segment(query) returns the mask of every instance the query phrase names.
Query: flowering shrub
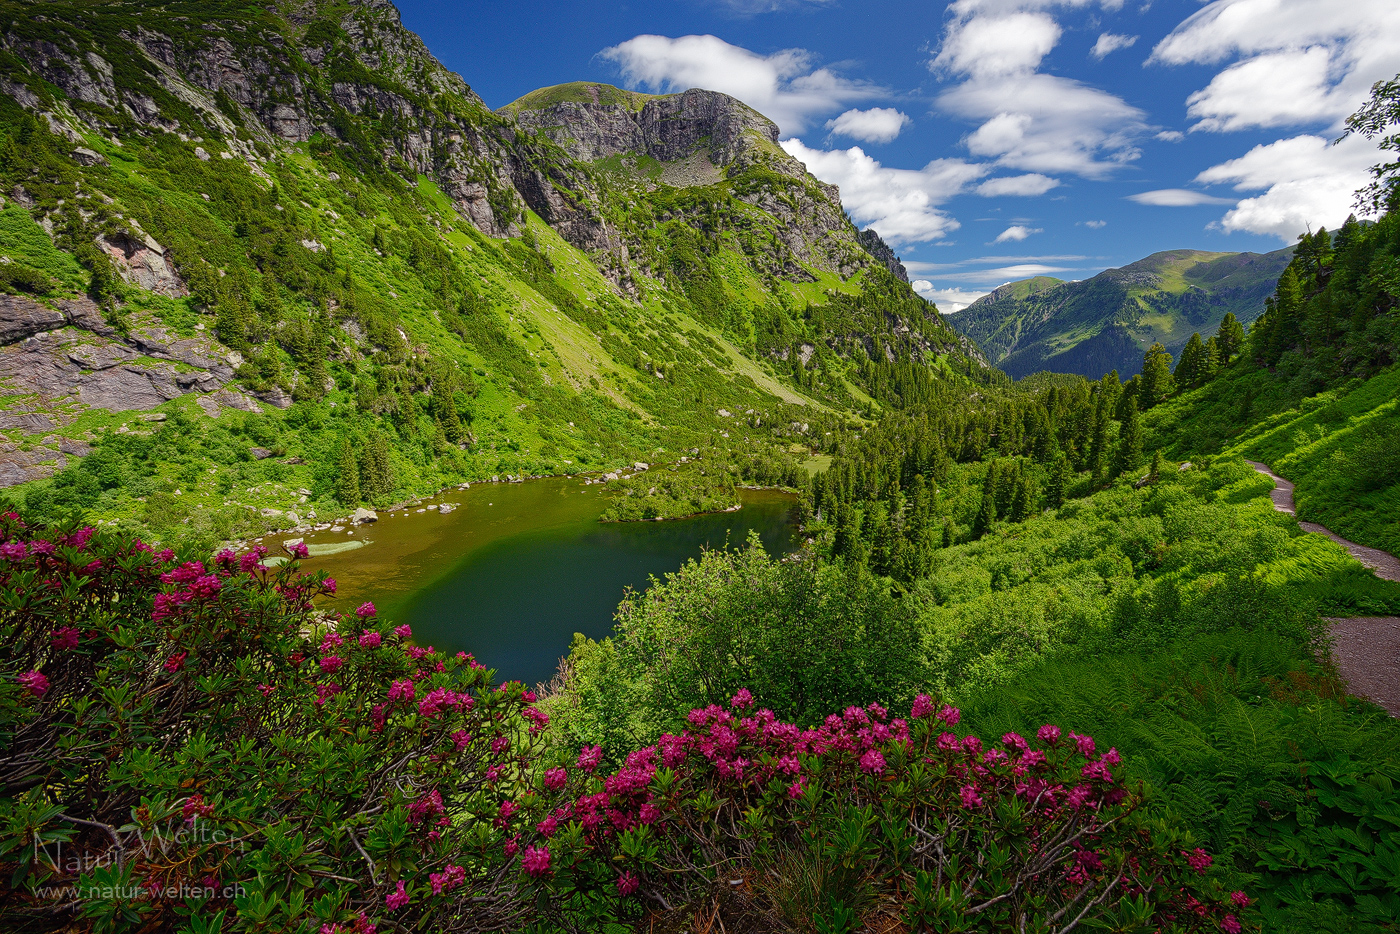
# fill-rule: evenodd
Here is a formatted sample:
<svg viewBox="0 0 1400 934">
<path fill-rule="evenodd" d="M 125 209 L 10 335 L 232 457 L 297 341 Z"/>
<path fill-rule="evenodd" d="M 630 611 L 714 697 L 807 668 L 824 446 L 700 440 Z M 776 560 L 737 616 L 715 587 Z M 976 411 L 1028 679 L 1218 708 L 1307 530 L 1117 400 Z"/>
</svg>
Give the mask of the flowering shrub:
<svg viewBox="0 0 1400 934">
<path fill-rule="evenodd" d="M 1046 726 L 1033 742 L 1008 733 L 998 744 L 956 734 L 957 711 L 920 696 L 906 721 L 875 705 L 850 708 L 810 730 L 783 722 L 741 689 L 728 704 L 690 711 L 684 729 L 605 768 L 602 748 L 555 748 L 535 695 L 516 682 L 498 686 L 472 657 L 409 644 L 409 627 L 389 627 L 368 603 L 346 617 L 314 611 L 313 598 L 334 592 L 335 582 L 288 566 L 266 569 L 260 552 L 183 564 L 140 543 L 73 528 L 38 533 L 8 515 L 0 526 L 0 911 L 7 929 L 185 930 L 186 919 L 222 916 L 220 931 L 284 930 L 344 934 L 395 930 L 500 931 L 536 924 L 577 930 L 644 916 L 718 913 L 735 928 L 848 929 L 883 918 L 915 930 L 1069 930 L 1088 920 L 1169 930 L 1238 930 L 1245 896 L 1231 900 L 1213 884 L 1209 856 L 1174 828 L 1138 818 L 1139 799 L 1116 778 L 1117 752 L 1097 750 L 1091 739 Z"/>
<path fill-rule="evenodd" d="M 611 879 L 616 892 L 642 898 L 661 910 L 709 906 L 732 929 L 853 930 L 882 918 L 907 930 L 1068 931 L 1089 920 L 1121 929 L 1238 932 L 1247 896 L 1222 892 L 1207 873 L 1212 859 L 1176 829 L 1139 818 L 1140 798 L 1115 777 L 1117 750 L 1098 751 L 1092 739 L 1045 725 L 1033 741 L 1010 733 L 994 744 L 952 732 L 959 711 L 919 696 L 907 721 L 876 705 L 852 707 L 810 730 L 781 722 L 743 690 L 729 704 L 691 711 L 685 731 L 629 754 L 622 767 L 608 776 L 592 773 L 587 751 L 570 781 L 571 795 L 536 827 L 550 842 L 534 849 L 538 875 L 559 898 Z"/>
<path fill-rule="evenodd" d="M 335 581 L 260 564 L 262 553 L 220 555 L 209 565 L 175 562 L 171 554 L 80 527 L 38 534 L 10 515 L 0 519 L 0 808 L 0 902 L 8 929 L 181 927 L 177 914 L 229 912 L 222 928 L 370 932 L 387 917 L 406 928 L 471 909 L 470 931 L 511 929 L 533 912 L 507 848 L 524 825 L 531 766 L 542 757 L 541 719 L 521 684 L 495 686 L 469 655 L 450 656 L 407 644 L 408 627 L 390 630 L 368 603 L 346 619 L 313 611 L 312 600 L 335 590 Z M 46 886 L 75 885 L 78 897 L 45 895 Z"/>
</svg>

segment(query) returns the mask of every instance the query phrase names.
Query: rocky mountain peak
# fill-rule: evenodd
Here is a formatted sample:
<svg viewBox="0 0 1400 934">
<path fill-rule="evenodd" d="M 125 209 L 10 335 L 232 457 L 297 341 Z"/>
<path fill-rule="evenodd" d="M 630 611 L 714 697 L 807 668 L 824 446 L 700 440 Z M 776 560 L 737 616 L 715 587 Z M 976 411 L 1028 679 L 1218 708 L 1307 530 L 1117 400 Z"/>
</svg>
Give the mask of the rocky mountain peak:
<svg viewBox="0 0 1400 934">
<path fill-rule="evenodd" d="M 696 88 L 675 94 L 649 95 L 597 83 L 576 82 L 533 91 L 497 111 L 522 127 L 546 135 L 579 162 L 597 162 L 616 156 L 641 156 L 667 165 L 687 161 L 697 163 L 687 177 L 666 178 L 667 184 L 708 184 L 757 164 L 805 181 L 813 181 L 802 164 L 778 147 L 779 129 L 771 120 L 727 94 Z M 835 186 L 822 186 L 829 198 L 840 200 Z"/>
</svg>

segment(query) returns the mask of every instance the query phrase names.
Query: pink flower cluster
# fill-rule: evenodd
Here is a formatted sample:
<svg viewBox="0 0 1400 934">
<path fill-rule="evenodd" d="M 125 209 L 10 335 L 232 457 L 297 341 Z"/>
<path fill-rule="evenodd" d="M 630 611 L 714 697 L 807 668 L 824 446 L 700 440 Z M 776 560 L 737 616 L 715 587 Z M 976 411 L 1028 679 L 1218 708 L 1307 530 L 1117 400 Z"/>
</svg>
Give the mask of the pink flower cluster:
<svg viewBox="0 0 1400 934">
<path fill-rule="evenodd" d="M 551 837 L 566 821 L 578 822 L 589 845 L 597 846 L 642 824 L 664 824 L 668 813 L 686 806 L 683 792 L 659 796 L 653 781 L 659 768 L 675 770 L 675 788 L 711 784 L 720 795 L 735 801 L 756 800 L 779 779 L 784 801 L 804 799 L 810 782 L 803 762 L 820 756 L 822 782 L 860 783 L 900 773 L 914 761 L 924 761 L 949 782 L 949 809 L 991 817 L 998 802 L 1017 797 L 1035 820 L 1060 820 L 1118 804 L 1127 796 L 1111 769 L 1121 761 L 1116 749 L 1098 756 L 1093 738 L 1070 733 L 1071 746 L 1058 748 L 1061 730 L 1049 724 L 1036 731 L 1041 749 L 1018 733 L 1008 732 L 996 743 L 921 726 L 917 743 L 908 723 L 877 704 L 848 709 L 807 730 L 779 720 L 771 710 L 754 708 L 750 692 L 739 691 L 727 710 L 716 705 L 690 711 L 682 733 L 663 735 L 656 745 L 631 752 L 621 768 L 554 810 L 536 825 L 542 836 Z M 950 727 L 960 722 L 960 711 L 921 694 L 914 702 L 909 715 L 915 722 Z M 1091 848 L 1080 847 L 1063 871 L 1070 884 L 1083 885 L 1103 870 L 1103 858 Z M 601 764 L 601 748 L 585 746 L 576 763 L 585 777 Z M 565 786 L 569 775 L 561 769 L 546 771 L 545 786 L 551 790 Z M 1202 872 L 1210 857 L 1200 851 L 1187 855 L 1191 867 Z M 639 881 L 626 874 L 618 880 L 618 891 L 635 891 Z"/>
<path fill-rule="evenodd" d="M 445 815 L 441 793 L 435 789 L 420 797 L 410 805 L 408 819 L 410 824 L 415 825 L 430 819 Z"/>
<path fill-rule="evenodd" d="M 532 846 L 526 848 L 521 858 L 521 866 L 527 874 L 535 878 L 541 878 L 549 875 L 551 858 L 549 849 L 545 846 Z"/>
<path fill-rule="evenodd" d="M 465 867 L 449 864 L 440 873 L 431 873 L 429 877 L 431 888 L 434 895 L 440 895 L 464 884 L 466 877 Z"/>
<path fill-rule="evenodd" d="M 474 706 L 474 700 L 465 692 L 456 692 L 448 688 L 438 688 L 431 691 L 419 702 L 418 709 L 420 716 L 430 719 L 438 718 L 446 708 L 457 708 L 469 710 Z M 405 683 L 409 684 L 410 691 L 409 700 L 412 696 L 411 689 L 413 684 L 406 682 L 396 682 L 395 686 Z M 391 687 L 390 700 L 394 700 L 393 691 Z"/>
<path fill-rule="evenodd" d="M 50 689 L 50 683 L 47 677 L 36 669 L 17 675 L 17 682 L 31 695 L 35 697 L 41 697 Z"/>
</svg>

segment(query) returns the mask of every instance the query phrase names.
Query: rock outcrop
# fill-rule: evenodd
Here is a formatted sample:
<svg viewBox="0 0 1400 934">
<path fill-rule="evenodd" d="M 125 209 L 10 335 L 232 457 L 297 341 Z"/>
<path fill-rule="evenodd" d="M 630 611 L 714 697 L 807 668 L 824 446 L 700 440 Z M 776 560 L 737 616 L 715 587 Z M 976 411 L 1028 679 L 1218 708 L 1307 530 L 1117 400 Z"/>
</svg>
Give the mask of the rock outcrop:
<svg viewBox="0 0 1400 934">
<path fill-rule="evenodd" d="M 627 92 L 605 85 L 576 84 L 540 90 L 502 109 L 521 126 L 543 133 L 579 161 L 592 162 L 623 154 L 640 154 L 664 163 L 686 159 L 703 149 L 714 166 L 727 166 L 741 158 L 756 142 L 765 141 L 775 148 L 780 131 L 772 121 L 727 94 L 695 88 L 679 94 L 653 96 Z M 543 103 L 563 93 L 580 99 Z"/>
<path fill-rule="evenodd" d="M 874 229 L 868 228 L 860 231 L 858 236 L 860 244 L 868 253 L 882 264 L 900 281 L 909 282 L 907 271 L 899 258 Z"/>
<path fill-rule="evenodd" d="M 137 323 L 124 337 L 106 323 L 98 306 L 88 298 L 62 299 L 53 308 L 26 296 L 0 294 L 0 376 L 12 394 L 31 397 L 29 408 L 42 408 L 43 412 L 12 409 L 0 418 L 0 429 L 19 429 L 32 436 L 52 430 L 71 404 L 114 411 L 145 411 L 190 392 L 215 393 L 233 379 L 233 368 L 217 357 L 218 347 L 208 338 L 177 338 L 158 325 Z M 86 453 L 75 448 L 67 450 L 0 451 L 0 487 L 47 475 L 63 465 L 62 453 Z"/>
<path fill-rule="evenodd" d="M 172 297 L 183 297 L 189 294 L 185 284 L 167 258 L 165 248 L 149 236 L 119 235 L 108 235 L 98 239 L 97 245 L 111 257 L 124 279 L 151 292 Z"/>
</svg>

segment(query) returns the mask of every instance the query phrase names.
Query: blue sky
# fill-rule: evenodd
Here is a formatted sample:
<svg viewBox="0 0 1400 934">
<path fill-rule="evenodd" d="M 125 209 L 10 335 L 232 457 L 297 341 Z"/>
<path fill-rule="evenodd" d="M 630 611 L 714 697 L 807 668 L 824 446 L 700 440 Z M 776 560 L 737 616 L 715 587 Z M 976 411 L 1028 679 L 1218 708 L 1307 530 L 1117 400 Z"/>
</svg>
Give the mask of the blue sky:
<svg viewBox="0 0 1400 934">
<path fill-rule="evenodd" d="M 820 177 L 841 186 L 844 205 L 861 226 L 872 226 L 895 245 L 921 292 L 949 312 L 1005 281 L 1042 273 L 1075 280 L 1167 248 L 1266 252 L 1288 244 L 1308 225 L 1338 225 L 1378 154 L 1364 139 L 1328 146 L 1374 82 L 1400 73 L 1400 3 L 1395 0 L 1217 0 L 1207 4 L 1150 0 L 958 0 L 949 4 L 859 0 L 681 0 L 672 3 L 594 2 L 489 3 L 478 0 L 398 0 L 405 22 L 494 108 L 540 86 L 591 79 L 654 92 L 704 87 L 733 94 L 778 121 L 787 149 Z"/>
</svg>

